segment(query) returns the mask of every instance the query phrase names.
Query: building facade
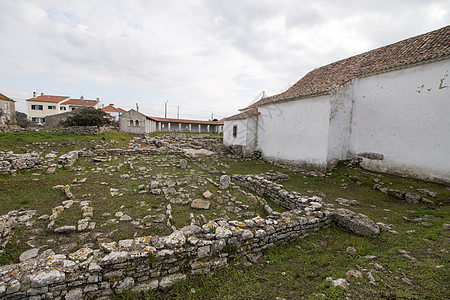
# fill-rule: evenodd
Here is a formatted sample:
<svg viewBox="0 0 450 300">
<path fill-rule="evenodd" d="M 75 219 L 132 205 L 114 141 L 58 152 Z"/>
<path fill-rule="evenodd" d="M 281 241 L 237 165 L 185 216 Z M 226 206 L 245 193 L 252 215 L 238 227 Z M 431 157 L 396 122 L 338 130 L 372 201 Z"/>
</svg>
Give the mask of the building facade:
<svg viewBox="0 0 450 300">
<path fill-rule="evenodd" d="M 114 104 L 110 104 L 107 106 L 102 108 L 103 111 L 107 113 L 113 117 L 116 122 L 118 122 L 120 118 L 120 116 L 124 113 L 126 113 L 126 111 L 121 108 L 117 107 L 114 106 Z"/>
<path fill-rule="evenodd" d="M 285 92 L 271 97 L 264 98 L 244 110 L 241 114 L 225 119 L 224 141 L 225 145 L 239 145 L 247 154 L 257 150 L 267 159 L 324 170 L 331 168 L 339 161 L 358 157 L 362 159 L 362 166 L 371 170 L 404 175 L 433 181 L 450 182 L 450 161 L 445 157 L 450 151 L 450 106 L 447 102 L 450 98 L 449 78 L 450 62 L 450 25 L 441 29 L 367 52 L 311 71 Z M 257 125 L 249 132 L 247 122 L 256 115 Z M 237 126 L 237 135 L 233 135 L 233 126 Z M 252 112 L 252 116 L 246 118 L 245 113 Z M 246 136 L 253 135 L 256 142 Z"/>
<path fill-rule="evenodd" d="M 6 125 L 11 124 L 16 122 L 15 115 L 15 101 L 0 93 L 0 126 L 2 125 Z"/>
<path fill-rule="evenodd" d="M 208 133 L 214 133 L 221 134 L 223 127 L 223 121 L 208 121 L 194 120 L 176 119 L 152 117 L 143 114 L 133 109 L 121 115 L 119 122 L 120 127 L 123 132 L 135 134 L 146 134 L 156 132 L 185 132 Z"/>
<path fill-rule="evenodd" d="M 75 110 L 75 109 L 83 107 L 93 107 L 98 108 L 100 107 L 100 103 L 99 99 L 95 100 L 86 100 L 82 97 L 79 99 L 72 99 L 67 96 L 62 96 L 46 95 L 42 92 L 38 97 L 34 91 L 33 98 L 27 99 L 28 115 L 28 119 L 36 123 L 36 124 L 43 125 L 46 117 Z"/>
</svg>

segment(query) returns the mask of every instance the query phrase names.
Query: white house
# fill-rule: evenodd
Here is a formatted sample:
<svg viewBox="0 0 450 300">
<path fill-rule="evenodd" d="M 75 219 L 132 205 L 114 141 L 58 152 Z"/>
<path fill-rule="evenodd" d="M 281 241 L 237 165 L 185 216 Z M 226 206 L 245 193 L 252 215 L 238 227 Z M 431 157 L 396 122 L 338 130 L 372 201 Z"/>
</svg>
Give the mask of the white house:
<svg viewBox="0 0 450 300">
<path fill-rule="evenodd" d="M 245 109 L 239 114 L 224 120 L 224 144 L 231 146 L 240 147 L 245 155 L 259 149 L 265 158 L 324 170 L 332 167 L 340 160 L 362 157 L 362 166 L 371 170 L 400 174 L 435 181 L 450 182 L 450 160 L 447 156 L 450 152 L 450 90 L 449 86 L 450 54 L 450 25 L 438 30 L 414 37 L 321 67 L 310 72 L 286 91 L 280 94 L 262 99 Z"/>
<path fill-rule="evenodd" d="M 223 121 L 209 121 L 195 120 L 177 119 L 153 117 L 147 116 L 133 109 L 121 115 L 119 122 L 120 127 L 123 132 L 135 134 L 145 134 L 155 132 L 186 132 L 209 133 L 222 133 Z"/>
<path fill-rule="evenodd" d="M 107 106 L 102 108 L 102 110 L 112 116 L 116 122 L 118 122 L 122 114 L 126 113 L 127 112 L 123 109 L 119 107 L 115 107 L 114 104 L 110 104 Z"/>
<path fill-rule="evenodd" d="M 45 117 L 54 115 L 74 110 L 81 107 L 89 107 L 100 108 L 100 102 L 98 98 L 95 100 L 85 100 L 83 96 L 79 99 L 72 99 L 67 96 L 62 96 L 46 95 L 42 92 L 38 97 L 34 91 L 33 94 L 33 98 L 27 99 L 28 113 L 28 119 L 36 123 L 41 124 L 45 124 Z"/>
</svg>

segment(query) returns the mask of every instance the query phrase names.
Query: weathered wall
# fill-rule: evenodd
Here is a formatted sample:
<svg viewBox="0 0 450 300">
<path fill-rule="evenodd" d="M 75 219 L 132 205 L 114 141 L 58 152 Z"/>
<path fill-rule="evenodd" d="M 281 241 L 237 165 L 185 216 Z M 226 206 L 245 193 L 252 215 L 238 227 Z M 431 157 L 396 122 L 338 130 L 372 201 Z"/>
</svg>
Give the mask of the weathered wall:
<svg viewBox="0 0 450 300">
<path fill-rule="evenodd" d="M 263 156 L 267 159 L 287 162 L 293 164 L 307 166 L 322 169 L 326 168 L 327 164 L 327 154 L 329 133 L 330 99 L 330 95 L 322 96 L 294 101 L 279 103 L 263 106 L 259 108 L 257 145 Z"/>
<path fill-rule="evenodd" d="M 354 92 L 352 83 L 351 82 L 333 89 L 330 99 L 329 134 L 328 132 L 328 147 L 327 162 L 329 167 L 333 166 L 340 160 L 350 159 L 351 155 L 350 139 L 354 97 L 353 92 Z"/>
<path fill-rule="evenodd" d="M 0 125 L 11 124 L 15 123 L 16 122 L 15 113 L 15 101 L 3 100 L 0 99 Z"/>
<path fill-rule="evenodd" d="M 143 115 L 134 110 L 130 110 L 122 115 L 119 121 L 120 130 L 126 133 L 137 134 L 143 134 L 152 132 L 152 127 L 154 127 L 154 125 Z M 139 125 L 137 126 L 135 125 L 137 120 L 138 122 L 139 120 Z M 133 121 L 133 126 L 130 125 L 130 121 Z"/>
<path fill-rule="evenodd" d="M 408 175 L 424 179 L 450 182 L 450 160 L 447 156 L 450 152 L 450 107 L 449 103 L 450 95 L 450 80 L 449 76 L 450 60 L 446 60 L 430 63 L 355 80 L 354 84 L 355 98 L 352 127 L 352 149 L 355 154 L 363 152 L 372 152 L 384 155 L 384 160 L 375 160 L 363 159 L 362 166 L 372 170 Z"/>
<path fill-rule="evenodd" d="M 248 119 L 240 119 L 242 120 L 238 120 L 226 121 L 224 123 L 224 128 L 223 141 L 226 146 L 242 146 L 242 148 L 246 146 L 247 142 L 247 127 Z M 233 126 L 236 125 L 237 127 L 237 133 L 236 137 L 233 137 Z"/>
<path fill-rule="evenodd" d="M 58 124 L 62 121 L 65 121 L 68 117 L 74 115 L 76 111 L 70 111 L 68 112 L 58 113 L 58 114 L 46 116 L 45 118 L 45 122 L 44 126 L 48 128 L 53 128 L 60 127 L 60 124 Z"/>
</svg>

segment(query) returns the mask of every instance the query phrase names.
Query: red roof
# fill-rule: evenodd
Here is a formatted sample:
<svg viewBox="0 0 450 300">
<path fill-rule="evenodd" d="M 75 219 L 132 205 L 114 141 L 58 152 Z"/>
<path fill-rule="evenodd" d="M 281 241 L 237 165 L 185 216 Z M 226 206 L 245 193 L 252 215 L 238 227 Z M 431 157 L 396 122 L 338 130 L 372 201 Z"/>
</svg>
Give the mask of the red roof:
<svg viewBox="0 0 450 300">
<path fill-rule="evenodd" d="M 9 101 L 15 102 L 15 101 L 11 99 L 4 95 L 5 94 L 0 93 L 0 100 Z"/>
<path fill-rule="evenodd" d="M 183 123 L 196 124 L 215 125 L 223 125 L 223 120 L 217 121 L 211 121 L 193 120 L 181 119 L 163 118 L 147 116 L 139 112 L 137 113 L 139 113 L 147 118 L 158 122 L 177 123 Z M 133 109 L 129 111 L 136 111 Z"/>
<path fill-rule="evenodd" d="M 26 100 L 28 101 L 47 102 L 54 103 L 58 103 L 69 99 L 69 97 L 67 96 L 60 96 L 44 95 L 40 95 L 40 96 L 28 99 Z"/>
<path fill-rule="evenodd" d="M 112 112 L 125 113 L 126 111 L 120 108 L 116 107 L 112 106 L 114 105 L 109 105 L 107 106 L 102 108 L 103 111 L 108 112 Z"/>
<path fill-rule="evenodd" d="M 71 105 L 88 106 L 93 106 L 97 105 L 100 101 L 96 100 L 92 100 L 76 99 L 69 99 L 68 101 L 64 102 L 65 106 L 66 104 Z"/>
<path fill-rule="evenodd" d="M 337 86 L 342 85 L 357 77 L 361 77 L 398 68 L 406 67 L 414 64 L 437 60 L 450 58 L 450 25 L 440 29 L 373 50 L 342 60 L 338 61 L 311 71 L 286 91 L 282 93 L 269 97 L 264 98 L 246 108 L 253 108 L 275 102 L 294 99 L 304 98 L 328 93 Z M 239 114 L 226 119 L 235 118 L 243 114 Z"/>
<path fill-rule="evenodd" d="M 247 109 L 240 113 L 224 119 L 228 121 L 235 120 L 246 119 L 254 116 L 258 116 L 259 114 L 257 107 L 252 107 L 248 109 Z"/>
</svg>

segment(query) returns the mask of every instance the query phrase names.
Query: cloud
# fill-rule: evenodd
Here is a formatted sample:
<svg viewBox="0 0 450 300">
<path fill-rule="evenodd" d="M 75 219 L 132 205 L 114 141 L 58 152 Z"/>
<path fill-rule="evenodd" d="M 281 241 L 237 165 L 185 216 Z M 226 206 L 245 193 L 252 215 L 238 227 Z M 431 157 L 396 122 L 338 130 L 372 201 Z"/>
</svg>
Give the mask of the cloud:
<svg viewBox="0 0 450 300">
<path fill-rule="evenodd" d="M 114 95 L 118 103 L 134 103 L 138 97 L 143 102 L 142 107 L 151 107 L 155 101 L 169 101 L 189 107 L 203 108 L 212 107 L 225 112 L 243 107 L 262 90 L 271 93 L 280 92 L 298 80 L 307 72 L 328 63 L 447 25 L 450 20 L 450 0 L 432 1 L 345 1 L 322 0 L 318 1 L 271 0 L 253 1 L 240 0 L 222 1 L 195 0 L 191 1 L 142 1 L 136 0 L 60 1 L 2 0 L 0 7 L 3 13 L 0 22 L 0 76 L 4 78 L 26 78 L 51 78 L 48 82 L 65 88 L 71 85 L 78 92 L 88 86 L 95 91 L 94 98 L 109 94 L 104 88 L 121 92 Z M 15 83 L 14 85 L 31 89 L 37 88 L 34 82 Z"/>
</svg>

